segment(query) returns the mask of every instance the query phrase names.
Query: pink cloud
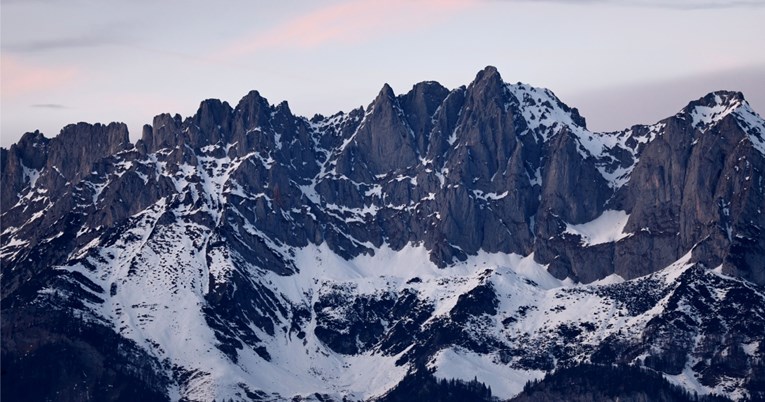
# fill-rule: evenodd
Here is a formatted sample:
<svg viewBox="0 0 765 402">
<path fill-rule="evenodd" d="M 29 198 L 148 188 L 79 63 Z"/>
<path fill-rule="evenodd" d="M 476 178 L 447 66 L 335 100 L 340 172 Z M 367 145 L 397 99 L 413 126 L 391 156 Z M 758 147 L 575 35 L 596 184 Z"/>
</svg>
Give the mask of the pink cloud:
<svg viewBox="0 0 765 402">
<path fill-rule="evenodd" d="M 59 88 L 71 83 L 75 79 L 78 74 L 78 70 L 71 67 L 47 67 L 35 65 L 15 56 L 4 53 L 0 59 L 0 76 L 2 83 L 1 89 L 3 97 L 17 97 L 37 92 L 44 92 Z"/>
<path fill-rule="evenodd" d="M 267 31 L 258 33 L 236 40 L 220 52 L 219 56 L 226 58 L 235 57 L 253 53 L 263 49 L 276 48 L 294 48 L 303 49 L 314 48 L 329 44 L 354 44 L 403 30 L 414 30 L 437 23 L 473 4 L 475 0 L 354 0 L 322 8 L 287 21 Z"/>
</svg>

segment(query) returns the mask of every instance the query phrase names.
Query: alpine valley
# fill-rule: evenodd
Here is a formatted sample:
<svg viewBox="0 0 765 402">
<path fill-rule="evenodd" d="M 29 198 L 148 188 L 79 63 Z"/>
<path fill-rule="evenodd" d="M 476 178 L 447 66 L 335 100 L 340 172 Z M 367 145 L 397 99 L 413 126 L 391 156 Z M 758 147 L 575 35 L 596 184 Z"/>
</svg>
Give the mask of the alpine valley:
<svg viewBox="0 0 765 402">
<path fill-rule="evenodd" d="M 311 119 L 294 115 L 286 102 L 274 106 L 253 90 L 235 106 L 213 99 L 203 101 L 193 117 L 159 114 L 134 145 L 124 124 L 72 124 L 50 139 L 37 132 L 25 134 L 18 143 L 1 150 L 2 399 L 6 401 L 246 401 L 435 400 L 441 389 L 456 398 L 548 400 L 557 382 L 569 387 L 570 400 L 765 400 L 765 122 L 738 92 L 712 92 L 658 123 L 605 133 L 589 132 L 583 117 L 547 89 L 505 83 L 495 68 L 487 67 L 466 87 L 450 90 L 435 82 L 422 82 L 398 96 L 387 84 L 367 107 Z M 601 393 L 575 383 L 617 378 Z"/>
</svg>

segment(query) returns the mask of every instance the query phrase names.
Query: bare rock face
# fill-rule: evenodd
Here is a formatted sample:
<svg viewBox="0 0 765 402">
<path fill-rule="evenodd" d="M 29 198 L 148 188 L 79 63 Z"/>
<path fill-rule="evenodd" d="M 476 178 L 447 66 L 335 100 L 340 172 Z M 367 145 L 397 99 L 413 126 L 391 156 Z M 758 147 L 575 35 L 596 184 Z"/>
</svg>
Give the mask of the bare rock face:
<svg viewBox="0 0 765 402">
<path fill-rule="evenodd" d="M 42 135 L 38 130 L 33 133 L 26 133 L 17 143 L 12 145 L 10 149 L 0 148 L 0 176 L 2 180 L 2 189 L 0 189 L 0 211 L 4 212 L 18 202 L 18 194 L 33 181 L 37 180 L 39 173 L 45 165 L 47 158 L 49 140 Z"/>
<path fill-rule="evenodd" d="M 75 183 L 91 172 L 95 161 L 131 148 L 126 125 L 119 123 L 112 123 L 108 125 L 79 123 L 65 126 L 59 135 L 50 141 L 37 131 L 25 134 L 17 144 L 12 145 L 9 150 L 2 149 L 2 176 L 3 180 L 2 203 L 2 212 L 6 211 L 14 206 L 18 200 L 18 195 L 27 188 L 37 186 L 59 194 L 67 183 Z"/>
<path fill-rule="evenodd" d="M 464 182 L 486 187 L 492 178 L 496 178 L 496 174 L 502 175 L 518 142 L 514 120 L 514 111 L 506 107 L 509 100 L 509 95 L 499 74 L 494 68 L 489 67 L 479 73 L 473 83 L 467 88 L 466 97 L 455 134 L 455 149 L 451 154 L 446 166 Z"/>
<path fill-rule="evenodd" d="M 427 155 L 430 147 L 431 135 L 435 121 L 435 116 L 445 99 L 451 92 L 437 82 L 429 81 L 416 84 L 411 91 L 399 98 L 399 103 L 406 116 L 408 126 L 412 129 L 415 138 L 417 155 L 424 157 Z"/>
<path fill-rule="evenodd" d="M 55 170 L 69 182 L 76 182 L 89 173 L 93 163 L 105 157 L 116 154 L 133 146 L 129 141 L 127 126 L 121 123 L 112 123 L 108 125 L 80 123 L 64 127 L 59 135 L 50 141 L 49 154 L 46 167 Z"/>
<path fill-rule="evenodd" d="M 417 163 L 417 145 L 414 131 L 409 125 L 403 110 L 391 87 L 386 84 L 381 90 L 374 102 L 370 105 L 364 120 L 354 135 L 349 145 L 343 149 L 337 164 L 337 172 L 354 180 L 370 182 L 377 175 L 400 172 Z"/>
<path fill-rule="evenodd" d="M 660 237 L 664 239 L 659 247 L 641 247 L 660 251 L 656 257 L 644 262 L 652 265 L 651 270 L 658 269 L 677 258 L 678 254 L 694 249 L 696 258 L 711 267 L 722 265 L 730 249 L 742 240 L 752 247 L 737 247 L 741 251 L 746 248 L 745 254 L 755 253 L 761 255 L 758 233 L 762 223 L 762 214 L 755 211 L 762 209 L 763 195 L 753 180 L 758 180 L 762 173 L 756 166 L 763 162 L 763 154 L 752 145 L 760 131 L 747 132 L 740 121 L 748 106 L 742 106 L 743 97 L 740 93 L 718 92 L 691 103 L 677 115 L 661 122 L 663 129 L 654 139 L 644 146 L 629 183 L 624 188 L 624 208 L 632 210 L 625 232 L 647 232 L 643 238 Z M 700 116 L 705 110 L 723 110 L 715 121 L 707 122 Z M 762 284 L 757 269 L 747 264 L 745 277 Z M 738 221 L 746 235 L 734 236 L 732 231 L 733 221 Z M 734 271 L 733 264 L 724 264 L 723 269 Z M 743 222 L 738 219 L 747 215 Z"/>
<path fill-rule="evenodd" d="M 344 378 L 331 376 L 356 364 L 346 356 L 393 359 L 387 368 L 437 365 L 452 348 L 514 369 L 548 371 L 585 362 L 644 366 L 671 376 L 692 375 L 702 386 L 731 395 L 758 395 L 757 375 L 762 372 L 762 288 L 765 284 L 765 123 L 739 92 L 711 92 L 665 120 L 612 133 L 590 133 L 584 118 L 546 89 L 505 82 L 494 67 L 486 67 L 469 85 L 450 90 L 434 82 L 422 82 L 398 96 L 387 83 L 367 107 L 309 119 L 294 115 L 286 101 L 274 106 L 254 90 L 233 106 L 215 99 L 204 100 L 192 117 L 159 113 L 133 147 L 124 124 L 71 124 L 50 140 L 38 132 L 25 134 L 18 143 L 0 151 L 3 360 L 24 371 L 39 363 L 62 382 L 47 383 L 52 395 L 68 381 L 78 381 L 100 400 L 133 398 L 165 399 L 168 389 L 188 400 L 292 398 L 267 388 L 254 373 L 298 373 L 333 384 L 334 399 L 355 395 Z M 65 359 L 73 349 L 86 354 L 76 365 L 99 380 L 70 377 L 43 354 L 46 349 Z M 102 384 L 119 381 L 136 387 L 112 393 Z M 34 339 L 35 354 L 27 358 L 22 347 L 25 338 Z M 598 311 L 565 312 L 570 302 L 584 309 L 597 302 Z M 294 350 L 308 357 L 308 365 L 290 359 Z M 211 367 L 224 367 L 229 377 L 210 372 Z M 624 283 L 586 285 L 606 278 Z M 725 306 L 754 311 L 746 317 Z M 179 352 L 180 343 L 192 345 L 193 352 Z M 275 374 L 272 385 L 289 381 Z M 36 320 L 43 308 L 56 309 Z"/>
</svg>

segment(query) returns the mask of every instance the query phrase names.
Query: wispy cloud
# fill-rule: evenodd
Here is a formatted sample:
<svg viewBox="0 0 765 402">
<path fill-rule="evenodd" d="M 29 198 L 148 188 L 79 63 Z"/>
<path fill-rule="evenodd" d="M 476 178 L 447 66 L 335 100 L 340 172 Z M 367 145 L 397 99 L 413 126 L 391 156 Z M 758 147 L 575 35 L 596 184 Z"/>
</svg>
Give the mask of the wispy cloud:
<svg viewBox="0 0 765 402">
<path fill-rule="evenodd" d="M 56 104 L 49 103 L 45 104 L 34 104 L 29 106 L 33 108 L 50 109 L 69 109 L 69 107 L 61 104 Z"/>
<path fill-rule="evenodd" d="M 568 4 L 595 5 L 610 4 L 615 5 L 641 7 L 685 10 L 708 9 L 738 8 L 747 7 L 753 8 L 758 7 L 765 7 L 765 1 L 761 0 L 503 0 L 501 1 L 520 2 L 531 2 L 538 3 L 542 2 Z"/>
<path fill-rule="evenodd" d="M 78 48 L 89 48 L 113 45 L 121 45 L 131 42 L 124 32 L 128 32 L 124 23 L 111 23 L 110 25 L 90 28 L 85 32 L 69 36 L 38 39 L 17 42 L 3 43 L 3 49 L 18 53 L 40 52 L 56 50 L 68 50 Z"/>
<path fill-rule="evenodd" d="M 49 2 L 54 2 L 59 0 L 0 0 L 0 5 L 8 5 L 25 3 L 34 2 L 38 2 L 42 3 Z"/>
<path fill-rule="evenodd" d="M 50 90 L 59 88 L 71 83 L 78 75 L 78 70 L 72 67 L 57 67 L 41 66 L 30 63 L 16 56 L 9 54 L 2 54 L 0 61 L 0 65 L 2 69 L 2 91 L 3 97 L 15 97 L 37 92 Z"/>
<path fill-rule="evenodd" d="M 262 49 L 277 48 L 290 48 L 307 49 L 329 44 L 355 44 L 405 29 L 417 29 L 437 22 L 469 6 L 474 0 L 353 0 L 325 7 L 284 22 L 267 31 L 251 34 L 233 41 L 220 52 L 219 57 L 228 58 L 254 53 Z"/>
<path fill-rule="evenodd" d="M 79 37 L 61 38 L 42 40 L 38 40 L 12 44 L 8 44 L 5 48 L 12 51 L 19 52 L 38 52 L 42 51 L 66 49 L 76 48 L 95 47 L 110 44 L 110 42 L 102 38 L 91 36 L 83 36 Z"/>
</svg>

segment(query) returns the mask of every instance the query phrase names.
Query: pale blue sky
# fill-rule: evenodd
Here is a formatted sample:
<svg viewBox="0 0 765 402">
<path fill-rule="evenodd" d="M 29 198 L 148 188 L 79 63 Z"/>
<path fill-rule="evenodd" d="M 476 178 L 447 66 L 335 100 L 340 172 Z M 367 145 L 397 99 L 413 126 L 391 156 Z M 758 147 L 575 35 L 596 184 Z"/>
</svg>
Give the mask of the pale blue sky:
<svg viewBox="0 0 765 402">
<path fill-rule="evenodd" d="M 468 84 L 485 65 L 496 65 L 505 80 L 550 88 L 566 103 L 579 108 L 593 130 L 616 130 L 637 123 L 651 123 L 676 112 L 688 101 L 716 89 L 741 90 L 760 114 L 765 114 L 765 0 L 439 0 L 269 1 L 223 0 L 214 2 L 190 0 L 1 0 L 0 145 L 8 147 L 26 131 L 40 130 L 52 138 L 66 123 L 126 121 L 134 141 L 155 114 L 167 112 L 190 116 L 204 98 L 219 98 L 234 104 L 251 89 L 257 89 L 274 104 L 286 99 L 295 113 L 309 117 L 315 113 L 329 114 L 368 104 L 387 81 L 397 93 L 407 92 L 418 81 L 435 80 L 450 88 Z"/>
</svg>

